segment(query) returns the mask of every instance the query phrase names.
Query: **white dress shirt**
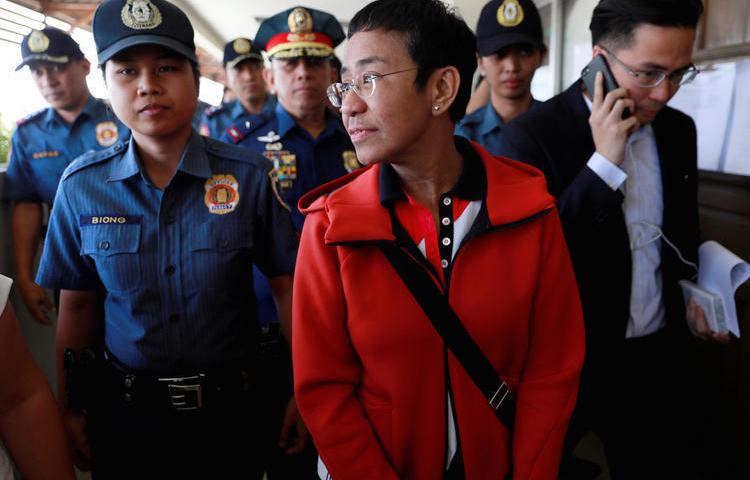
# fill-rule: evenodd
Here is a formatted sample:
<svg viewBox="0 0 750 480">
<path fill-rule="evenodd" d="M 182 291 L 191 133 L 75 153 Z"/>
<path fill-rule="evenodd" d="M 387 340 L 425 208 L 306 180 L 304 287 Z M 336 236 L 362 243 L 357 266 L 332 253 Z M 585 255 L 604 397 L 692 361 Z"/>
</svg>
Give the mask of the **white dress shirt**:
<svg viewBox="0 0 750 480">
<path fill-rule="evenodd" d="M 632 274 L 631 287 L 630 314 L 626 332 L 626 338 L 640 337 L 654 333 L 665 325 L 665 315 L 662 297 L 661 246 L 661 231 L 663 216 L 663 193 L 659 158 L 652 126 L 647 124 L 630 136 L 626 145 L 625 159 L 619 168 L 596 151 L 586 164 L 613 190 L 620 189 L 624 195 L 623 210 L 631 247 Z M 584 95 L 587 105 L 591 108 L 591 101 Z"/>
</svg>

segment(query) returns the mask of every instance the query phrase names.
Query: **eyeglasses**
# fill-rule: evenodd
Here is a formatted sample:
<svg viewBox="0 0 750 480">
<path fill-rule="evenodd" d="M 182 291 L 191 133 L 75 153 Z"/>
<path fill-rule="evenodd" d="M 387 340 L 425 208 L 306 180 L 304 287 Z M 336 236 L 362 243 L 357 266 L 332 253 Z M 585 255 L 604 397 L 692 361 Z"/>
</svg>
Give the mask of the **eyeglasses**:
<svg viewBox="0 0 750 480">
<path fill-rule="evenodd" d="M 600 45 L 601 48 L 613 59 L 624 68 L 627 73 L 632 76 L 640 87 L 647 88 L 654 88 L 661 84 L 667 78 L 671 84 L 676 87 L 684 85 L 692 81 L 696 76 L 700 72 L 696 66 L 692 64 L 668 74 L 661 70 L 636 71 L 630 68 L 618 58 L 608 49 Z"/>
<path fill-rule="evenodd" d="M 415 67 L 383 74 L 372 72 L 366 72 L 354 78 L 347 82 L 340 82 L 331 84 L 327 90 L 327 96 L 332 105 L 337 108 L 341 108 L 344 98 L 350 91 L 354 91 L 359 97 L 364 98 L 371 97 L 374 93 L 376 88 L 377 80 L 384 77 L 418 69 L 418 67 Z"/>
</svg>

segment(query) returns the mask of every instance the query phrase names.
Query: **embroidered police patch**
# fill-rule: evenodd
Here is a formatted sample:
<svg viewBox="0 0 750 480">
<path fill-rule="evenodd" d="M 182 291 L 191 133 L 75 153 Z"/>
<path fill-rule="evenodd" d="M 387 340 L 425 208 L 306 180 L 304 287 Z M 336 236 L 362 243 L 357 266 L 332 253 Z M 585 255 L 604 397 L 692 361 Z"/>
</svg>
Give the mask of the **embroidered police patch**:
<svg viewBox="0 0 750 480">
<path fill-rule="evenodd" d="M 111 121 L 107 121 L 96 124 L 96 138 L 98 143 L 103 147 L 108 147 L 116 143 L 119 137 L 117 127 L 115 123 Z"/>
<path fill-rule="evenodd" d="M 204 186 L 206 191 L 204 198 L 204 202 L 208 209 L 209 213 L 221 215 L 227 214 L 234 211 L 239 201 L 239 192 L 237 180 L 231 175 L 213 175 L 212 178 L 206 181 Z"/>
<path fill-rule="evenodd" d="M 138 30 L 155 28 L 161 24 L 162 20 L 161 13 L 157 7 L 148 0 L 128 0 L 121 12 L 121 17 L 123 24 L 130 28 Z"/>
</svg>

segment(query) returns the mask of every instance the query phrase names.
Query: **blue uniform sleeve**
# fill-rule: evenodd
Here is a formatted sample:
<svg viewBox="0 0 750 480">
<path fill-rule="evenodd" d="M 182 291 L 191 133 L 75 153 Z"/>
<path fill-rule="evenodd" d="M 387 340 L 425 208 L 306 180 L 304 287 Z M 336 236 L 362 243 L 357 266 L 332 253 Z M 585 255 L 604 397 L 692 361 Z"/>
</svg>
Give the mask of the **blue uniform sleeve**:
<svg viewBox="0 0 750 480">
<path fill-rule="evenodd" d="M 11 149 L 8 168 L 6 174 L 3 186 L 3 200 L 9 201 L 26 202 L 42 202 L 41 198 L 35 186 L 36 183 L 31 172 L 28 155 L 23 147 L 24 141 L 21 139 L 22 133 L 17 129 L 11 139 Z"/>
<path fill-rule="evenodd" d="M 61 181 L 50 218 L 46 239 L 36 279 L 37 284 L 50 288 L 73 290 L 94 290 L 101 284 L 93 261 L 89 258 L 81 255 L 81 241 L 79 220 L 71 205 L 66 189 L 66 183 Z"/>
<path fill-rule="evenodd" d="M 257 247 L 255 262 L 258 267 L 265 276 L 270 278 L 275 276 L 293 274 L 298 243 L 298 238 L 293 226 L 290 213 L 276 197 L 271 185 L 271 181 L 266 172 L 264 171 L 259 173 L 256 219 L 256 225 L 253 242 Z"/>
</svg>

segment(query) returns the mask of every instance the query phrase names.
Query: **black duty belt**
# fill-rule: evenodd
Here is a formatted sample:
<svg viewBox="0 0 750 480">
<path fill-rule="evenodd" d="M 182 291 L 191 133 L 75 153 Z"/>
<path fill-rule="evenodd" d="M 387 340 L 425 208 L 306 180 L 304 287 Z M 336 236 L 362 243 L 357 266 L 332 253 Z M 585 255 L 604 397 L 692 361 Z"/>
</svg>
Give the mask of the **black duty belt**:
<svg viewBox="0 0 750 480">
<path fill-rule="evenodd" d="M 239 368 L 218 369 L 210 372 L 184 376 L 169 376 L 161 377 L 131 370 L 120 363 L 111 354 L 105 352 L 106 366 L 103 371 L 103 381 L 107 384 L 102 386 L 110 395 L 114 393 L 123 404 L 137 406 L 164 407 L 177 411 L 195 411 L 205 408 L 206 404 L 221 403 L 236 398 L 251 389 L 254 377 L 250 368 L 238 369 Z"/>
</svg>

